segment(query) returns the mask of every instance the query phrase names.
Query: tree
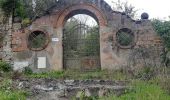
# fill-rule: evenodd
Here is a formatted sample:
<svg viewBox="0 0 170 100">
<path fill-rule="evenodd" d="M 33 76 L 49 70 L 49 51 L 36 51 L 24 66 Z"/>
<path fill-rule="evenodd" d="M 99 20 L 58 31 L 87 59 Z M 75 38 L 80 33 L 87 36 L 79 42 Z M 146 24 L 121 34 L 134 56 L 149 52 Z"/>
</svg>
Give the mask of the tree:
<svg viewBox="0 0 170 100">
<path fill-rule="evenodd" d="M 160 35 L 163 40 L 166 47 L 170 50 L 170 21 L 164 21 L 156 19 L 152 20 L 152 23 L 155 30 L 155 31 L 158 33 L 159 37 Z"/>
<path fill-rule="evenodd" d="M 137 14 L 138 9 L 137 11 L 134 6 L 130 4 L 128 3 L 130 2 L 118 0 L 115 2 L 113 0 L 113 9 L 124 13 L 132 18 L 135 18 Z"/>
<path fill-rule="evenodd" d="M 165 66 L 169 66 L 170 62 L 170 21 L 165 21 L 157 19 L 153 19 L 155 20 L 152 20 L 152 23 L 154 28 L 157 33 L 162 39 L 165 46 L 165 49 L 161 56 L 162 58 L 162 63 L 166 64 L 165 65 Z"/>
</svg>

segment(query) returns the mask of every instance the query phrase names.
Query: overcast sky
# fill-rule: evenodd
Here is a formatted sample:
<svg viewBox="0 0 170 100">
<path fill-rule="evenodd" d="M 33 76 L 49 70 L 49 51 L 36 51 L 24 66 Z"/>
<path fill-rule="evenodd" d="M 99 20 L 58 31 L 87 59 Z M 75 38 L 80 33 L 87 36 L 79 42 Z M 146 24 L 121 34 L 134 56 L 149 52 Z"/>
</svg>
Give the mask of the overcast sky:
<svg viewBox="0 0 170 100">
<path fill-rule="evenodd" d="M 135 8 L 139 10 L 138 13 L 138 15 L 141 15 L 142 12 L 147 12 L 149 14 L 150 18 L 157 18 L 164 19 L 168 19 L 168 16 L 170 16 L 170 0 L 127 0 L 128 2 L 134 6 L 135 6 Z M 110 6 L 114 5 L 112 3 L 112 1 L 118 1 L 116 0 L 104 0 L 109 3 Z M 121 0 L 124 1 L 126 0 Z"/>
</svg>

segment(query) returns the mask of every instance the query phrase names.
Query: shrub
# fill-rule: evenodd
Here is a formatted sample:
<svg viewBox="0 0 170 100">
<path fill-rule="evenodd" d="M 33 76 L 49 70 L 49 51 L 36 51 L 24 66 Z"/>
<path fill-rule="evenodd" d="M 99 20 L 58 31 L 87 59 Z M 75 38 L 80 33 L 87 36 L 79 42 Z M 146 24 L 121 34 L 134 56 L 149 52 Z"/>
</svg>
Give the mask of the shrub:
<svg viewBox="0 0 170 100">
<path fill-rule="evenodd" d="M 144 67 L 141 69 L 142 70 L 138 72 L 137 76 L 134 77 L 144 80 L 149 80 L 153 78 L 154 76 L 155 78 L 155 72 L 153 67 Z"/>
<path fill-rule="evenodd" d="M 25 67 L 24 70 L 24 74 L 29 75 L 33 73 L 32 69 L 29 67 Z"/>
<path fill-rule="evenodd" d="M 31 24 L 31 20 L 28 18 L 26 18 L 22 20 L 22 27 L 26 27 Z"/>
<path fill-rule="evenodd" d="M 0 61 L 0 71 L 4 72 L 8 72 L 12 71 L 12 67 L 9 63 L 2 61 Z"/>
</svg>

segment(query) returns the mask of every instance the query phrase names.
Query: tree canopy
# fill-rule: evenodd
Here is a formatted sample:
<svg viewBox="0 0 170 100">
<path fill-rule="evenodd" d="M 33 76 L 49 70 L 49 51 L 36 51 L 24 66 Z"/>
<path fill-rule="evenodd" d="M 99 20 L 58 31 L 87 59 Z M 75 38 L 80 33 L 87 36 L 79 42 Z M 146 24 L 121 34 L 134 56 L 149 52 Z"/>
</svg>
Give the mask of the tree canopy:
<svg viewBox="0 0 170 100">
<path fill-rule="evenodd" d="M 152 20 L 152 23 L 155 30 L 158 34 L 159 35 L 160 35 L 163 40 L 166 47 L 170 50 L 170 21 L 165 21 L 157 19 L 153 19 L 155 20 Z"/>
</svg>

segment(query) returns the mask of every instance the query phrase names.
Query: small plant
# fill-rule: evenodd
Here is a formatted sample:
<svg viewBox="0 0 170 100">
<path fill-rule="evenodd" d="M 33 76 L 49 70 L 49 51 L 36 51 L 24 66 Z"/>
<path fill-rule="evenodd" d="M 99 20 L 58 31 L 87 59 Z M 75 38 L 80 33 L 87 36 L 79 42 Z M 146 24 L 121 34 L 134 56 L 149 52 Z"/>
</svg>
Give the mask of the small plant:
<svg viewBox="0 0 170 100">
<path fill-rule="evenodd" d="M 0 81 L 0 90 L 7 91 L 9 91 L 10 87 L 11 87 L 12 81 L 11 79 L 3 79 L 1 83 Z"/>
<path fill-rule="evenodd" d="M 24 74 L 29 75 L 33 73 L 32 69 L 29 67 L 25 67 L 24 70 Z"/>
<path fill-rule="evenodd" d="M 2 61 L 0 61 L 0 71 L 3 72 L 8 72 L 12 71 L 12 67 L 9 63 Z"/>
<path fill-rule="evenodd" d="M 137 76 L 134 77 L 139 78 L 143 80 L 148 80 L 152 79 L 155 75 L 155 72 L 153 68 L 151 67 L 143 67 L 141 71 L 138 72 Z"/>
<path fill-rule="evenodd" d="M 31 24 L 31 20 L 28 18 L 26 18 L 22 20 L 22 27 L 26 27 Z"/>
</svg>

